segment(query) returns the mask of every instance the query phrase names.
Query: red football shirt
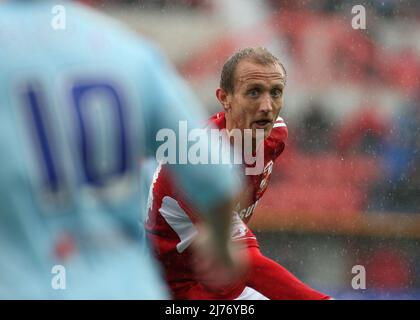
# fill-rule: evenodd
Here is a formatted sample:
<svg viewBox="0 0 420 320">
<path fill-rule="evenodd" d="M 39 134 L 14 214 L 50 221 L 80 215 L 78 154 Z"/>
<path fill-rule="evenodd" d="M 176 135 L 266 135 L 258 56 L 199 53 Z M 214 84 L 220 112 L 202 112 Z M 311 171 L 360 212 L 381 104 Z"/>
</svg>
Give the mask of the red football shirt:
<svg viewBox="0 0 420 320">
<path fill-rule="evenodd" d="M 156 256 L 163 265 L 165 276 L 175 299 L 235 299 L 243 290 L 245 285 L 239 284 L 234 287 L 215 293 L 208 290 L 202 286 L 191 266 L 191 259 L 192 253 L 189 247 L 197 233 L 195 225 L 200 221 L 200 217 L 188 203 L 182 193 L 164 165 L 156 170 L 149 199 L 149 214 L 146 224 L 149 239 L 152 243 Z M 260 199 L 267 188 L 275 160 L 283 152 L 288 133 L 286 124 L 280 116 L 276 121 L 270 134 L 264 141 L 264 171 L 258 175 L 246 175 L 244 170 L 245 191 L 247 195 L 235 206 L 232 235 L 233 240 L 242 242 L 247 247 L 258 247 L 257 239 L 246 224 L 250 219 Z M 220 112 L 210 117 L 210 124 L 219 129 L 226 129 L 226 121 L 224 112 Z"/>
</svg>

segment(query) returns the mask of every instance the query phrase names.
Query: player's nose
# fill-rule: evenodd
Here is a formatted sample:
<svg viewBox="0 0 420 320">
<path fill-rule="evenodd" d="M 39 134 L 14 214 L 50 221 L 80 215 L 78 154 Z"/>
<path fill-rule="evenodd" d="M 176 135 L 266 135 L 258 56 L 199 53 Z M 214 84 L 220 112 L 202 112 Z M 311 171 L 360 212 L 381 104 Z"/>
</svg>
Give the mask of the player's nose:
<svg viewBox="0 0 420 320">
<path fill-rule="evenodd" d="M 266 113 L 273 111 L 273 108 L 271 99 L 269 95 L 264 95 L 261 100 L 260 103 L 259 107 L 259 111 Z"/>
</svg>

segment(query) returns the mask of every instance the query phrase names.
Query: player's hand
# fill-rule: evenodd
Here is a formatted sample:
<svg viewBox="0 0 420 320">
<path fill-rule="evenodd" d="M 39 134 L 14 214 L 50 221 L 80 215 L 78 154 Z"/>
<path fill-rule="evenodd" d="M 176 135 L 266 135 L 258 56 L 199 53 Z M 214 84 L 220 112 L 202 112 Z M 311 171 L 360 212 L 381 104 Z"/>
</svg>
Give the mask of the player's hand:
<svg viewBox="0 0 420 320">
<path fill-rule="evenodd" d="M 202 284 L 211 290 L 216 290 L 234 285 L 246 274 L 248 267 L 248 258 L 246 254 L 246 250 L 241 250 L 234 242 L 230 241 L 224 244 L 217 240 L 206 227 L 200 225 L 198 235 L 192 245 L 194 251 L 193 264 L 196 273 Z"/>
</svg>

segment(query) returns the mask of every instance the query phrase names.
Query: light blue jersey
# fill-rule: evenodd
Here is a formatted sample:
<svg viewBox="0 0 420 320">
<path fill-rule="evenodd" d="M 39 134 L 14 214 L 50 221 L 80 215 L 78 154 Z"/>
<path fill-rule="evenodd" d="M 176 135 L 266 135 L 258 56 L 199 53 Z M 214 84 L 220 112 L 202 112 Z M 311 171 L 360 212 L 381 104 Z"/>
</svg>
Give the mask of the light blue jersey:
<svg viewBox="0 0 420 320">
<path fill-rule="evenodd" d="M 54 3 L 47 1 L 7 1 L 0 5 L 0 298 L 62 299 L 109 298 L 158 299 L 167 297 L 167 292 L 154 262 L 149 258 L 140 217 L 140 194 L 138 163 L 147 157 L 154 157 L 157 148 L 156 133 L 160 128 L 178 129 L 179 120 L 187 120 L 190 128 L 199 126 L 198 120 L 205 120 L 200 107 L 181 80 L 154 48 L 115 22 L 85 7 L 65 2 L 66 29 L 54 29 L 51 24 L 54 15 L 52 11 Z M 209 206 L 232 195 L 235 185 L 229 178 L 229 169 L 221 166 L 210 166 L 207 171 L 192 165 L 173 166 L 182 183 L 198 206 Z"/>
</svg>

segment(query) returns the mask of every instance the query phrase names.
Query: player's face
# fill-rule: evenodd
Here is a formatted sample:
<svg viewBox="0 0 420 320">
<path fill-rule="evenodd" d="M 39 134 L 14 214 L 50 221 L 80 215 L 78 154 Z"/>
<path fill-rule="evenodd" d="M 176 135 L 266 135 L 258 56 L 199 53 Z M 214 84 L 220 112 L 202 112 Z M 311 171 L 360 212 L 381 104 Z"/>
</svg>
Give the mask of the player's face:
<svg viewBox="0 0 420 320">
<path fill-rule="evenodd" d="M 283 94 L 285 83 L 285 76 L 283 68 L 279 64 L 261 65 L 248 60 L 243 60 L 238 64 L 235 74 L 234 92 L 227 95 L 227 109 L 225 105 L 225 108 L 227 120 L 233 128 L 246 129 L 252 129 L 254 139 L 255 137 L 255 129 L 264 129 L 264 139 L 269 135 L 278 116 L 283 104 Z"/>
</svg>

